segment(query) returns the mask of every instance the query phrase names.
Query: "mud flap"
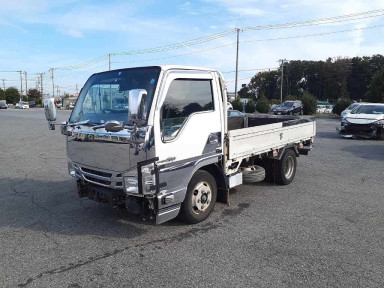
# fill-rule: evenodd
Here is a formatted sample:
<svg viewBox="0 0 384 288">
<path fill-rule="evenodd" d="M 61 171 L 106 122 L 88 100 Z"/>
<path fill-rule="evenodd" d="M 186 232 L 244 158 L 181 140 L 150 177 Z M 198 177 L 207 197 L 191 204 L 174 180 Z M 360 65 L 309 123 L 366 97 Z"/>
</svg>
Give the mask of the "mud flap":
<svg viewBox="0 0 384 288">
<path fill-rule="evenodd" d="M 228 205 L 229 207 L 230 205 L 230 200 L 229 193 L 229 189 L 221 189 L 219 188 L 217 192 L 217 202 L 220 202 Z"/>
</svg>

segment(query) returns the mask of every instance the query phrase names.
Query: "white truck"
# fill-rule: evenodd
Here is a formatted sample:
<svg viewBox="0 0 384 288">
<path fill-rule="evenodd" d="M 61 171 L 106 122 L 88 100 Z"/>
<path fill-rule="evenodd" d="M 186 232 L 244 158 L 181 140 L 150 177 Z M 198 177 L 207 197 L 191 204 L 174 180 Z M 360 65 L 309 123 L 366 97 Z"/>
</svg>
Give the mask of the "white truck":
<svg viewBox="0 0 384 288">
<path fill-rule="evenodd" d="M 250 180 L 249 174 L 261 172 L 266 180 L 285 185 L 293 180 L 297 165 L 297 157 L 301 154 L 307 155 L 312 146 L 316 130 L 315 118 L 298 116 L 252 115 L 242 114 L 238 117 L 227 117 L 227 101 L 226 86 L 222 74 L 213 69 L 181 66 L 154 66 L 114 70 L 95 74 L 90 77 L 82 89 L 69 120 L 62 123 L 56 123 L 56 112 L 53 99 L 46 99 L 44 105 L 50 129 L 54 130 L 56 125 L 60 125 L 62 134 L 66 135 L 66 144 L 69 174 L 77 180 L 78 195 L 117 207 L 122 207 L 133 213 L 139 213 L 148 218 L 154 218 L 158 224 L 179 216 L 188 223 L 196 223 L 204 220 L 210 215 L 217 199 L 229 204 L 229 189 L 242 184 L 244 172 Z"/>
</svg>

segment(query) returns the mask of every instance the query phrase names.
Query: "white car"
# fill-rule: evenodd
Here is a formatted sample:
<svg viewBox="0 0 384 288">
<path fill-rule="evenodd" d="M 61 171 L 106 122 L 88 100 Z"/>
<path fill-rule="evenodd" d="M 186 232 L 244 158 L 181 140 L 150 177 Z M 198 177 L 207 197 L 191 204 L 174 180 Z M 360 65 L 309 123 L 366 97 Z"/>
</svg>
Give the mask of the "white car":
<svg viewBox="0 0 384 288">
<path fill-rule="evenodd" d="M 361 104 L 360 102 L 360 106 L 344 117 L 341 122 L 341 127 L 337 129 L 340 135 L 347 137 L 377 138 L 384 140 L 384 104 L 372 103 L 367 103 Z"/>
<path fill-rule="evenodd" d="M 18 101 L 20 102 L 16 105 L 16 108 L 23 109 L 27 109 L 31 108 L 29 106 L 29 102 L 22 101 Z"/>
<path fill-rule="evenodd" d="M 317 109 L 316 112 L 317 114 L 321 114 L 325 113 L 326 107 L 326 105 L 317 105 Z"/>
<path fill-rule="evenodd" d="M 227 102 L 227 110 L 233 110 L 233 107 L 231 103 L 229 102 Z"/>
</svg>

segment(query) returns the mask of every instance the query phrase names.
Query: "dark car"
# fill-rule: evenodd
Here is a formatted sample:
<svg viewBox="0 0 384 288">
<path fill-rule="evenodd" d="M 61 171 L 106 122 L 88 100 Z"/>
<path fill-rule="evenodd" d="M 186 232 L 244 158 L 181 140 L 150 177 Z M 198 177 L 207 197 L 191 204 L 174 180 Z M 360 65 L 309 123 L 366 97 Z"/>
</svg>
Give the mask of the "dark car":
<svg viewBox="0 0 384 288">
<path fill-rule="evenodd" d="M 0 103 L 0 109 L 7 109 L 8 108 L 6 104 L 2 103 Z"/>
<path fill-rule="evenodd" d="M 228 126 L 228 130 L 233 130 L 237 129 L 244 128 L 244 120 L 246 115 L 243 113 L 237 110 L 228 110 L 227 113 L 228 118 L 227 119 Z"/>
<path fill-rule="evenodd" d="M 29 101 L 29 107 L 32 108 L 36 108 L 36 104 L 35 101 Z"/>
<path fill-rule="evenodd" d="M 299 100 L 293 100 L 291 101 L 286 101 L 280 105 L 272 109 L 272 113 L 276 115 L 292 115 L 297 113 L 298 114 L 303 115 L 303 106 L 301 101 Z"/>
</svg>

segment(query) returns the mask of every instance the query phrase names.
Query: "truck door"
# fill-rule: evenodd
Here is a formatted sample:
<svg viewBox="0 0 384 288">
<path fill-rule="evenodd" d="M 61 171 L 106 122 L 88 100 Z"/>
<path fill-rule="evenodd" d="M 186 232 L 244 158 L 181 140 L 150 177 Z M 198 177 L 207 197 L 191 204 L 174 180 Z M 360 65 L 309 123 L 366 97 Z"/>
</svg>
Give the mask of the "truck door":
<svg viewBox="0 0 384 288">
<path fill-rule="evenodd" d="M 165 76 L 160 92 L 156 107 L 155 120 L 155 133 L 156 153 L 160 161 L 171 160 L 172 162 L 190 159 L 207 155 L 215 154 L 222 149 L 221 132 L 222 123 L 220 109 L 222 109 L 222 104 L 219 100 L 219 94 L 217 81 L 212 72 L 206 71 L 180 70 L 170 70 Z"/>
</svg>

